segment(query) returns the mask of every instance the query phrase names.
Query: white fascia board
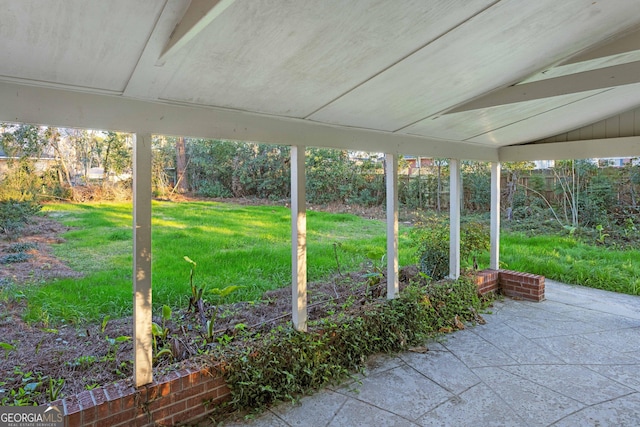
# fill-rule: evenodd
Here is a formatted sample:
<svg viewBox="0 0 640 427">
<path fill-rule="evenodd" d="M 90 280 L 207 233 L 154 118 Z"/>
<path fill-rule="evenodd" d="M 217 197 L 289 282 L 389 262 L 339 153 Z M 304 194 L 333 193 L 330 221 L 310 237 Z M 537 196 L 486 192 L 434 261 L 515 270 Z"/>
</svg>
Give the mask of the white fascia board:
<svg viewBox="0 0 640 427">
<path fill-rule="evenodd" d="M 12 122 L 42 124 L 54 126 L 98 129 L 215 139 L 227 139 L 289 145 L 303 144 L 310 146 L 377 152 L 420 155 L 432 157 L 451 157 L 471 160 L 498 161 L 498 150 L 494 147 L 471 143 L 329 125 L 301 119 L 286 118 L 218 108 L 190 106 L 125 98 L 121 96 L 112 96 L 0 82 L 0 122 Z"/>
<path fill-rule="evenodd" d="M 554 160 L 594 158 L 617 157 L 635 157 L 640 156 L 640 136 L 611 138 L 551 143 L 541 143 L 515 146 L 503 147 L 498 149 L 500 162 L 521 161 Z"/>
</svg>

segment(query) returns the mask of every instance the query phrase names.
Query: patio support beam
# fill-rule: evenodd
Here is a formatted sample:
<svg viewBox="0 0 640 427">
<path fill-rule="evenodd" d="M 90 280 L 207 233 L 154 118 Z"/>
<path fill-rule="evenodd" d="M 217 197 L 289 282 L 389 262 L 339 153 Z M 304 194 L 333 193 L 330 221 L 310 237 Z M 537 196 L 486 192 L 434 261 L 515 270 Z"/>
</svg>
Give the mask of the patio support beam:
<svg viewBox="0 0 640 427">
<path fill-rule="evenodd" d="M 501 164 L 498 162 L 491 162 L 491 185 L 490 224 L 490 268 L 494 270 L 499 270 L 499 251 L 500 229 L 500 208 Z"/>
<path fill-rule="evenodd" d="M 134 383 L 138 387 L 152 382 L 152 304 L 151 259 L 151 198 L 152 194 L 151 175 L 152 165 L 151 134 L 135 134 L 133 152 L 133 304 Z"/>
<path fill-rule="evenodd" d="M 306 235 L 306 198 L 305 187 L 306 183 L 305 174 L 305 146 L 291 146 L 291 206 L 292 228 L 292 319 L 295 330 L 302 331 L 307 331 L 307 258 Z"/>
<path fill-rule="evenodd" d="M 460 275 L 460 212 L 461 192 L 462 186 L 461 182 L 460 159 L 449 159 L 450 173 L 450 259 L 449 278 L 454 279 L 458 279 Z"/>
<path fill-rule="evenodd" d="M 397 190 L 398 184 L 398 163 L 396 154 L 385 154 L 386 176 L 386 208 L 387 230 L 387 298 L 391 299 L 395 298 L 399 291 L 398 266 L 398 194 Z"/>
</svg>

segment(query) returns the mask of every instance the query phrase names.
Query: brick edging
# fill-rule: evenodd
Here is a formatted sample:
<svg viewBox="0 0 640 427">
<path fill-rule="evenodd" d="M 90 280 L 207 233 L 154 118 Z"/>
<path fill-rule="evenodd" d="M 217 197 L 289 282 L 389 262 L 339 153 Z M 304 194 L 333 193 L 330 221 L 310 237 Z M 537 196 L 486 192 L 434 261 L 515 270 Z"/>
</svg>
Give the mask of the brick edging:
<svg viewBox="0 0 640 427">
<path fill-rule="evenodd" d="M 223 377 L 215 368 L 198 369 L 186 368 L 171 372 L 158 380 L 136 389 L 125 380 L 84 392 L 50 403 L 55 406 L 62 406 L 66 427 L 82 426 L 101 427 L 109 427 L 175 425 L 202 418 L 215 410 L 217 405 L 230 398 L 230 392 Z"/>
<path fill-rule="evenodd" d="M 478 293 L 482 295 L 487 293 L 500 291 L 504 295 L 538 302 L 544 300 L 545 282 L 545 276 L 508 270 L 495 270 L 487 269 L 477 272 L 474 281 L 478 288 Z"/>
</svg>

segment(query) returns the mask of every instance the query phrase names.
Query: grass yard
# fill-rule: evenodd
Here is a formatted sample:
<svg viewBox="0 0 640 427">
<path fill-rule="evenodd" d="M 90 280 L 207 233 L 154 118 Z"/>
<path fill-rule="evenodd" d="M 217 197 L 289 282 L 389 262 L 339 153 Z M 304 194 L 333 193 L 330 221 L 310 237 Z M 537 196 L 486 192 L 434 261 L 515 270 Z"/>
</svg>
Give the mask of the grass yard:
<svg viewBox="0 0 640 427">
<path fill-rule="evenodd" d="M 267 290 L 289 285 L 291 280 L 291 225 L 289 208 L 274 206 L 241 206 L 212 202 L 197 202 L 179 203 L 154 201 L 152 225 L 153 277 L 153 307 L 167 304 L 174 307 L 186 306 L 190 295 L 189 278 L 190 265 L 182 258 L 186 255 L 197 263 L 194 283 L 209 289 L 237 285 L 243 287 L 233 295 L 233 300 L 256 300 Z M 67 241 L 54 247 L 55 254 L 64 260 L 74 269 L 86 273 L 82 279 L 61 279 L 43 285 L 26 287 L 24 292 L 28 302 L 26 320 L 55 324 L 62 320 L 73 323 L 99 320 L 106 315 L 115 318 L 130 314 L 132 297 L 132 209 L 130 203 L 48 204 L 42 211 L 73 229 L 63 236 Z M 311 211 L 307 214 L 308 251 L 308 281 L 320 280 L 338 271 L 338 262 L 342 272 L 359 269 L 365 263 L 381 263 L 386 248 L 385 225 L 382 221 L 365 219 L 349 214 L 334 214 Z M 410 263 L 407 250 L 400 253 L 401 264 Z M 402 232 L 401 246 L 405 246 L 407 237 Z"/>
<path fill-rule="evenodd" d="M 567 283 L 581 285 L 634 295 L 640 295 L 640 250 L 622 250 L 609 247 L 589 245 L 572 236 L 544 235 L 530 236 L 520 233 L 502 232 L 501 238 L 500 261 L 502 268 L 544 275 L 545 277 Z M 488 264 L 488 254 L 481 260 Z"/>
<path fill-rule="evenodd" d="M 243 206 L 213 202 L 188 202 L 178 203 L 153 201 L 153 266 L 154 308 L 166 304 L 175 308 L 186 306 L 190 294 L 189 279 L 190 266 L 184 259 L 185 255 L 197 262 L 194 283 L 209 289 L 237 285 L 243 287 L 228 300 L 258 300 L 265 291 L 290 285 L 291 263 L 290 212 L 288 208 L 275 206 Z M 67 242 L 54 246 L 55 254 L 75 270 L 86 274 L 82 279 L 64 279 L 20 288 L 28 303 L 25 313 L 25 320 L 53 324 L 62 321 L 72 323 L 101 320 L 106 315 L 116 318 L 130 314 L 132 305 L 132 212 L 130 203 L 48 204 L 43 212 L 74 229 L 63 235 Z M 589 245 L 572 236 L 542 234 L 531 237 L 521 233 L 503 230 L 501 240 L 501 267 L 544 275 L 550 279 L 636 295 L 640 295 L 640 251 Z M 308 281 L 323 280 L 339 270 L 343 272 L 358 270 L 365 266 L 383 266 L 386 246 L 385 225 L 382 221 L 364 219 L 354 215 L 308 211 Z M 400 265 L 416 263 L 416 249 L 408 236 L 408 229 L 401 226 L 400 241 Z M 488 254 L 481 254 L 478 259 L 481 268 L 488 265 Z"/>
</svg>

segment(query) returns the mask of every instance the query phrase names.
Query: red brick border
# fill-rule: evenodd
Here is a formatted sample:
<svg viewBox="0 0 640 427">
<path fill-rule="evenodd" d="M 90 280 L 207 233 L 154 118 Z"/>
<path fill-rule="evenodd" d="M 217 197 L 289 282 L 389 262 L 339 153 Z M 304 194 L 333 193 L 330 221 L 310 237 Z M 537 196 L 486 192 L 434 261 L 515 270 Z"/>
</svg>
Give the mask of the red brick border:
<svg viewBox="0 0 640 427">
<path fill-rule="evenodd" d="M 481 295 L 491 292 L 499 291 L 507 296 L 514 297 L 537 302 L 544 300 L 545 280 L 544 276 L 507 270 L 482 270 L 477 273 L 474 280 L 478 288 L 478 293 Z"/>
<path fill-rule="evenodd" d="M 137 389 L 123 382 L 115 383 L 104 387 L 86 391 L 51 403 L 51 405 L 62 406 L 66 427 L 86 426 L 97 427 L 153 426 L 174 425 L 202 418 L 214 411 L 218 404 L 229 399 L 230 392 L 221 374 L 209 368 L 199 370 L 186 368 L 171 373 L 157 381 Z"/>
</svg>

